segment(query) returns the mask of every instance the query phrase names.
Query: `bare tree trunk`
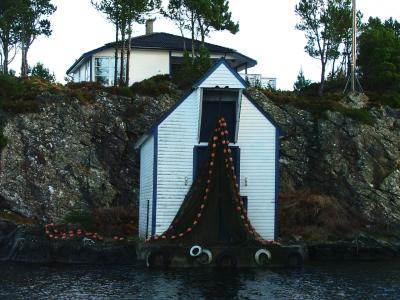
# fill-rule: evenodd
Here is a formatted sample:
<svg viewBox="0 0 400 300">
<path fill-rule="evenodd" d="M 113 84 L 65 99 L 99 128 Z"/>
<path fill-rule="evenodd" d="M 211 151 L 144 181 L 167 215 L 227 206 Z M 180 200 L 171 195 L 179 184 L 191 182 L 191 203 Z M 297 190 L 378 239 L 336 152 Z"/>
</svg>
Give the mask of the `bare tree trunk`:
<svg viewBox="0 0 400 300">
<path fill-rule="evenodd" d="M 117 86 L 118 82 L 118 53 L 119 35 L 119 24 L 117 21 L 116 25 L 116 29 L 115 44 L 114 64 L 114 86 Z"/>
<path fill-rule="evenodd" d="M 126 25 L 127 24 L 123 23 L 121 25 L 121 39 L 122 43 L 120 51 L 120 71 L 119 86 L 123 86 L 124 84 L 124 66 L 125 52 L 126 42 L 125 37 L 126 29 Z"/>
<path fill-rule="evenodd" d="M 191 14 L 191 31 L 192 37 L 191 35 L 192 41 L 192 62 L 194 62 L 195 56 L 195 17 L 193 11 Z"/>
<path fill-rule="evenodd" d="M 7 75 L 8 73 L 8 68 L 9 50 L 9 46 L 7 42 L 3 41 L 3 70 L 3 74 Z"/>
<path fill-rule="evenodd" d="M 130 22 L 129 21 L 128 30 L 128 36 L 127 53 L 126 70 L 126 74 L 125 85 L 128 86 L 129 86 L 129 82 L 130 62 L 131 44 L 132 27 L 132 23 Z"/>
<path fill-rule="evenodd" d="M 319 88 L 318 92 L 318 96 L 322 97 L 323 95 L 324 88 L 325 84 L 325 79 L 326 65 L 326 61 L 322 60 L 321 63 L 321 79 Z"/>
<path fill-rule="evenodd" d="M 198 21 L 201 37 L 201 43 L 204 48 L 205 40 L 205 30 L 201 21 L 201 19 L 199 15 L 198 17 Z"/>
<path fill-rule="evenodd" d="M 333 61 L 332 65 L 331 76 L 332 81 L 333 80 L 335 76 L 335 69 L 336 57 Z"/>
<path fill-rule="evenodd" d="M 23 43 L 21 49 L 22 58 L 21 61 L 21 77 L 27 77 L 29 72 L 29 68 L 27 59 L 28 45 L 27 43 Z"/>
</svg>

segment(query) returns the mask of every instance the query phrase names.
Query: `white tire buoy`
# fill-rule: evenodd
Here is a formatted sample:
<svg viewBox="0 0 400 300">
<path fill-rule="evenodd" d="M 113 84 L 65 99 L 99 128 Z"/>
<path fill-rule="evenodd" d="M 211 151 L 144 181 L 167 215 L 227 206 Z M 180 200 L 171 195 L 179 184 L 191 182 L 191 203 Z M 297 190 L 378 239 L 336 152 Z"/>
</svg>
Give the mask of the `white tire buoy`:
<svg viewBox="0 0 400 300">
<path fill-rule="evenodd" d="M 189 253 L 191 257 L 198 257 L 203 251 L 202 247 L 198 245 L 195 245 L 191 247 Z"/>
<path fill-rule="evenodd" d="M 206 265 L 211 263 L 213 258 L 211 251 L 207 249 L 202 249 L 201 255 L 198 259 L 198 261 L 202 264 Z"/>
<path fill-rule="evenodd" d="M 272 257 L 271 252 L 265 249 L 259 249 L 255 254 L 254 259 L 255 257 L 255 263 L 256 261 L 257 265 L 264 265 L 269 261 L 270 261 Z M 262 259 L 263 255 L 266 258 Z"/>
</svg>

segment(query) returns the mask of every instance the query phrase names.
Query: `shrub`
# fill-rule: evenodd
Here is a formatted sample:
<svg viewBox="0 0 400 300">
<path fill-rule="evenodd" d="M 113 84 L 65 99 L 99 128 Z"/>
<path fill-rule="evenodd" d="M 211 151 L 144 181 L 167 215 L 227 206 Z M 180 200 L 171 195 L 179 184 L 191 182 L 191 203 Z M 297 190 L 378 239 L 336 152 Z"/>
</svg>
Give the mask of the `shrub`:
<svg viewBox="0 0 400 300">
<path fill-rule="evenodd" d="M 64 222 L 66 223 L 79 224 L 83 230 L 87 231 L 94 231 L 96 227 L 95 224 L 95 219 L 93 213 L 89 211 L 85 210 L 73 210 L 69 212 L 68 212 L 66 216 L 64 218 Z"/>
<path fill-rule="evenodd" d="M 98 231 L 103 233 L 104 235 L 109 236 L 119 235 L 120 236 L 128 236 L 137 235 L 138 213 L 136 208 L 132 207 L 114 207 L 110 208 L 99 208 L 94 211 L 94 216 L 96 224 Z"/>
<path fill-rule="evenodd" d="M 348 205 L 331 196 L 323 195 L 306 190 L 296 190 L 298 191 L 285 193 L 280 195 L 281 208 L 281 235 L 285 238 L 290 238 L 296 235 L 300 236 L 305 240 L 315 240 L 338 239 L 350 237 L 358 230 L 362 228 L 363 222 L 353 211 Z"/>
<path fill-rule="evenodd" d="M 137 94 L 155 97 L 159 96 L 163 94 L 171 94 L 172 92 L 171 82 L 169 76 L 170 75 L 157 75 L 148 79 L 142 80 L 144 81 L 134 83 L 130 88 L 133 94 Z"/>
<path fill-rule="evenodd" d="M 391 106 L 389 107 L 400 109 L 400 93 L 394 92 L 390 92 L 392 93 L 388 93 L 381 96 L 381 103 L 384 105 Z"/>
<path fill-rule="evenodd" d="M 108 93 L 121 96 L 129 97 L 133 97 L 134 94 L 131 88 L 127 87 L 121 87 L 113 86 L 111 87 L 106 87 L 105 89 Z"/>
<path fill-rule="evenodd" d="M 31 75 L 32 77 L 36 77 L 48 82 L 55 83 L 56 80 L 55 75 L 54 73 L 50 73 L 49 69 L 45 67 L 42 63 L 39 62 L 35 65 L 34 65 L 31 71 Z"/>
<path fill-rule="evenodd" d="M 362 109 L 348 108 L 347 108 L 342 107 L 337 110 L 346 116 L 351 118 L 356 121 L 369 125 L 373 125 L 376 121 L 374 117 L 367 109 L 363 108 Z"/>
</svg>

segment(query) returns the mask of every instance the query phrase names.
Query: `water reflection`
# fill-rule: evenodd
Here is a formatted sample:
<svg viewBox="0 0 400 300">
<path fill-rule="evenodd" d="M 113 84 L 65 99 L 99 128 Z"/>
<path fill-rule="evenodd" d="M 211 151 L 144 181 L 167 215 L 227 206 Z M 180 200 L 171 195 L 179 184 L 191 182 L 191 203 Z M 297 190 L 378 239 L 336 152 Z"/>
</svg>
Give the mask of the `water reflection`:
<svg viewBox="0 0 400 300">
<path fill-rule="evenodd" d="M 19 299 L 23 298 L 48 299 L 400 299 L 400 263 L 353 263 L 351 264 L 332 264 L 317 266 L 308 266 L 300 270 L 290 270 L 286 269 L 266 270 L 253 269 L 249 270 L 210 270 L 188 269 L 163 271 L 146 269 L 132 266 L 113 267 L 107 266 L 72 266 L 54 265 L 44 266 L 5 264 L 0 264 L 0 299 Z"/>
</svg>

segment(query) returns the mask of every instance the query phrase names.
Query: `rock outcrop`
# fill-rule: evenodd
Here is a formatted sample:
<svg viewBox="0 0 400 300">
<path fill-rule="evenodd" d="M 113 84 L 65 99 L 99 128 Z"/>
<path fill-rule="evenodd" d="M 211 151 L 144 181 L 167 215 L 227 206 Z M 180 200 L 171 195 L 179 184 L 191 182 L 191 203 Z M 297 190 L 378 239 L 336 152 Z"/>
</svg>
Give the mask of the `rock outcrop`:
<svg viewBox="0 0 400 300">
<path fill-rule="evenodd" d="M 83 104 L 77 100 L 55 99 L 49 104 L 43 104 L 39 113 L 13 115 L 5 118 L 4 133 L 10 141 L 1 154 L 0 189 L 0 205 L 29 217 L 34 217 L 42 221 L 59 220 L 71 209 L 133 203 L 137 201 L 138 189 L 139 159 L 134 145 L 138 138 L 154 121 L 158 116 L 177 100 L 165 95 L 157 98 L 143 97 L 129 98 L 98 92 L 93 103 Z M 389 107 L 371 108 L 369 112 L 375 120 L 373 124 L 363 124 L 339 112 L 327 111 L 324 118 L 315 117 L 312 113 L 287 105 L 278 105 L 258 91 L 250 91 L 254 97 L 277 122 L 286 134 L 281 141 L 281 188 L 282 192 L 305 188 L 338 198 L 351 206 L 368 222 L 395 225 L 400 223 L 400 112 Z"/>
<path fill-rule="evenodd" d="M 354 120 L 339 112 L 327 111 L 324 118 L 318 118 L 308 111 L 298 109 L 290 105 L 277 105 L 258 91 L 252 91 L 252 96 L 274 117 L 285 133 L 281 141 L 281 192 L 290 191 L 301 188 L 305 188 L 335 197 L 347 203 L 369 223 L 388 224 L 400 227 L 400 111 L 388 107 L 372 108 L 368 112 L 374 117 L 374 123 L 370 125 Z"/>
<path fill-rule="evenodd" d="M 158 98 L 141 97 L 131 98 L 96 92 L 93 103 L 83 104 L 75 99 L 62 98 L 52 99 L 51 103 L 43 104 L 39 113 L 19 114 L 7 117 L 3 131 L 8 140 L 8 146 L 1 152 L 0 169 L 0 207 L 3 206 L 28 217 L 32 217 L 44 222 L 60 220 L 69 210 L 74 209 L 124 205 L 136 202 L 138 190 L 139 160 L 134 145 L 138 138 L 154 121 L 160 115 L 176 100 L 166 96 Z"/>
</svg>

